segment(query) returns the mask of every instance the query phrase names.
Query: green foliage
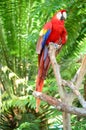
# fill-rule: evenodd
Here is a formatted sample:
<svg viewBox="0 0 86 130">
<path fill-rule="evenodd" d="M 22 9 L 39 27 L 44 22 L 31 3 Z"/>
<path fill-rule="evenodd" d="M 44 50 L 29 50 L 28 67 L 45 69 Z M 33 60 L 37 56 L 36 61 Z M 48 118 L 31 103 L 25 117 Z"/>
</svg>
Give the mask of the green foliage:
<svg viewBox="0 0 86 130">
<path fill-rule="evenodd" d="M 72 129 L 75 130 L 79 130 L 77 129 L 84 130 L 86 129 L 86 122 L 85 124 L 86 120 L 85 118 L 84 118 L 73 116 L 72 121 L 73 122 Z"/>
<path fill-rule="evenodd" d="M 36 126 L 34 123 L 30 123 L 26 122 L 24 123 L 22 123 L 19 128 L 15 129 L 16 130 L 32 130 L 32 129 L 36 130 L 40 130 L 37 123 Z"/>
<path fill-rule="evenodd" d="M 60 0 L 32 0 L 6 0 L 8 1 L 1 0 L 0 3 L 0 60 L 0 84 L 1 88 L 0 97 L 2 101 L 2 108 L 0 111 L 1 112 L 0 127 L 1 130 L 5 130 L 7 129 L 11 130 L 15 128 L 15 130 L 32 129 L 37 130 L 42 129 L 47 130 L 49 125 L 52 127 L 54 123 L 59 125 L 57 127 L 62 124 L 61 113 L 57 111 L 52 107 L 43 102 L 41 104 L 40 113 L 36 114 L 35 111 L 35 98 L 27 92 L 31 89 L 35 89 L 35 81 L 37 73 L 37 57 L 35 49 L 36 47 L 36 42 L 38 38 L 39 32 L 46 21 L 50 19 L 57 10 L 66 8 L 68 14 L 68 18 L 65 24 L 68 32 L 68 41 L 61 51 L 57 58 L 57 60 L 61 66 L 61 74 L 64 79 L 71 80 L 79 67 L 81 63 L 77 63 L 77 59 L 85 54 L 86 54 L 86 4 L 85 0 L 81 1 L 75 0 L 64 0 L 66 1 Z M 59 97 L 55 78 L 51 67 L 48 73 L 47 77 L 45 81 L 45 88 L 42 90 L 46 93 L 55 97 Z M 72 117 L 72 128 L 74 129 L 82 129 L 82 130 L 86 129 L 85 123 L 86 119 L 81 118 L 79 122 L 76 117 Z M 18 110 L 18 114 L 14 113 L 16 108 Z M 54 117 L 56 120 L 52 121 Z M 49 124 L 50 119 L 52 123 Z"/>
<path fill-rule="evenodd" d="M 8 100 L 3 101 L 2 110 L 1 114 L 0 115 L 1 119 L 0 117 L 0 129 L 5 130 L 7 129 L 12 130 L 15 128 L 16 130 L 29 129 L 33 128 L 35 130 L 37 129 L 38 130 L 43 127 L 45 129 L 47 129 L 48 125 L 47 120 L 47 116 L 46 118 L 45 112 L 41 112 L 40 114 L 37 114 L 34 109 L 30 106 L 29 101 L 30 103 L 29 96 L 28 97 L 26 96 L 18 97 L 14 96 L 16 97 L 11 97 L 13 98 Z"/>
</svg>

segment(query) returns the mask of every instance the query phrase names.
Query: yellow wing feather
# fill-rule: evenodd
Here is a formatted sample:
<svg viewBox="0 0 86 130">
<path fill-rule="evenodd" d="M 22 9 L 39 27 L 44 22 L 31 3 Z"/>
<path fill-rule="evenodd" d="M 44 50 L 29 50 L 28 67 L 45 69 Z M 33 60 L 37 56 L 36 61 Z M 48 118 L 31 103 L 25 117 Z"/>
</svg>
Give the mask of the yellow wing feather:
<svg viewBox="0 0 86 130">
<path fill-rule="evenodd" d="M 39 34 L 39 36 L 41 36 L 45 35 L 46 31 L 47 33 L 47 29 L 45 30 L 46 29 L 42 29 Z"/>
</svg>

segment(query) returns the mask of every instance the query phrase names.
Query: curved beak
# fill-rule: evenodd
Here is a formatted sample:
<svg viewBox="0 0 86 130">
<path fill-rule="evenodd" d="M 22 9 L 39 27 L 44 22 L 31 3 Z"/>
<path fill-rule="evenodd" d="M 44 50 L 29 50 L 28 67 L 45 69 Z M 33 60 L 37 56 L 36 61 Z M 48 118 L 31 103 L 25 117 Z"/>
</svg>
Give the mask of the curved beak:
<svg viewBox="0 0 86 130">
<path fill-rule="evenodd" d="M 61 20 L 65 20 L 65 18 L 62 14 L 61 19 Z"/>
</svg>

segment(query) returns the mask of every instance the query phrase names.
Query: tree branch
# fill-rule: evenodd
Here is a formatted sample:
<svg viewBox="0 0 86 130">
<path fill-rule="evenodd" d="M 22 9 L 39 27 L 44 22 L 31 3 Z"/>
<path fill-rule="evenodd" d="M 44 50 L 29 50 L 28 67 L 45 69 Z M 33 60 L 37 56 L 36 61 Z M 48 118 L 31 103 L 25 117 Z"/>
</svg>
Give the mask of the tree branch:
<svg viewBox="0 0 86 130">
<path fill-rule="evenodd" d="M 58 48 L 55 48 L 57 47 L 53 45 L 56 45 L 51 42 L 49 45 L 49 55 L 50 59 L 54 72 L 56 78 L 57 84 L 57 85 L 59 88 L 59 92 L 61 99 L 64 99 L 64 97 L 66 93 L 64 93 L 64 88 L 62 86 L 62 79 L 60 73 L 60 66 L 58 65 L 55 57 L 55 53 Z"/>
<path fill-rule="evenodd" d="M 82 62 L 79 72 L 77 76 L 77 79 L 75 84 L 76 88 L 79 88 L 83 80 L 84 75 L 85 77 L 86 71 L 86 54 L 85 54 L 83 59 Z"/>
<path fill-rule="evenodd" d="M 40 92 L 34 91 L 33 94 L 36 98 L 40 98 L 41 100 L 45 101 L 49 104 L 53 106 L 57 109 L 61 111 L 64 111 L 68 113 L 74 114 L 80 116 L 86 116 L 86 110 L 82 108 L 73 107 L 66 104 L 53 97 L 47 95 Z"/>
<path fill-rule="evenodd" d="M 83 97 L 79 91 L 73 83 L 74 82 L 63 80 L 62 83 L 63 81 L 63 86 L 67 86 L 71 89 L 72 89 L 73 92 L 77 97 L 84 109 L 85 107 L 86 109 L 86 102 Z"/>
</svg>

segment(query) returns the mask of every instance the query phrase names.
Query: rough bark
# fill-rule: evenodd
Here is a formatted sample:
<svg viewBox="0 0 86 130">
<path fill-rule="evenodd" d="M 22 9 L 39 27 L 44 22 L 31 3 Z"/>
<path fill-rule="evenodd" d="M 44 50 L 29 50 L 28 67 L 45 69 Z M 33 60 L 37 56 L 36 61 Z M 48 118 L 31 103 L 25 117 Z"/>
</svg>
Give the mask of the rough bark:
<svg viewBox="0 0 86 130">
<path fill-rule="evenodd" d="M 59 110 L 60 111 L 66 112 L 72 114 L 74 114 L 80 116 L 86 116 L 86 109 L 82 108 L 79 108 L 71 106 L 53 97 L 47 95 L 40 92 L 34 91 L 33 94 L 34 96 L 41 99 L 42 100 L 55 107 L 55 109 Z M 67 124 L 68 124 L 68 123 L 67 122 Z"/>
<path fill-rule="evenodd" d="M 63 129 L 66 130 L 71 130 L 71 123 L 70 114 L 66 112 L 63 112 Z M 66 124 L 67 124 L 67 125 L 66 126 Z"/>
</svg>

